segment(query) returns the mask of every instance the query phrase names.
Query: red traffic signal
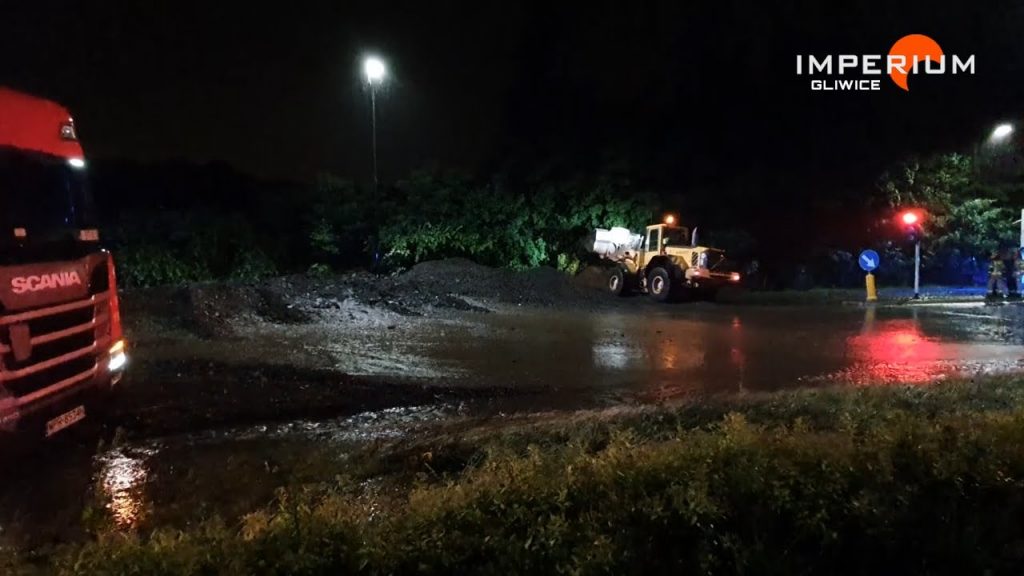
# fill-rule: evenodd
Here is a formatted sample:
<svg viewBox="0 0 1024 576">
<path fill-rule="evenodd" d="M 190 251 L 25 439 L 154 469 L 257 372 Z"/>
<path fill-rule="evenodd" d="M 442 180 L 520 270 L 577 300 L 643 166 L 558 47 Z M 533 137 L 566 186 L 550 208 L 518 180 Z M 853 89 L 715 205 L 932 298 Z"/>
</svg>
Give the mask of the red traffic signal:
<svg viewBox="0 0 1024 576">
<path fill-rule="evenodd" d="M 904 232 L 908 241 L 913 242 L 918 242 L 922 234 L 922 221 L 923 217 L 920 210 L 909 209 L 911 210 L 905 210 L 898 215 L 899 221 L 902 225 L 903 232 Z"/>
<path fill-rule="evenodd" d="M 921 219 L 920 215 L 914 211 L 906 211 L 901 214 L 900 219 L 904 225 L 911 226 L 915 225 L 919 223 Z"/>
</svg>

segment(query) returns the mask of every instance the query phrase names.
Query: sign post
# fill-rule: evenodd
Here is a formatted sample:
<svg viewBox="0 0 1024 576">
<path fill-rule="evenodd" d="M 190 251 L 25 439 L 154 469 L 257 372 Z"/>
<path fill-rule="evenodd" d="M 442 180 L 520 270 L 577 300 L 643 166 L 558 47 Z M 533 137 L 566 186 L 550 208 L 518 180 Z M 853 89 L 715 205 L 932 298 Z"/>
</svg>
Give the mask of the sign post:
<svg viewBox="0 0 1024 576">
<path fill-rule="evenodd" d="M 858 261 L 859 266 L 867 273 L 865 277 L 867 300 L 869 302 L 877 301 L 877 292 L 875 278 L 872 273 L 878 266 L 880 262 L 880 256 L 873 250 L 868 249 L 861 252 Z"/>
</svg>

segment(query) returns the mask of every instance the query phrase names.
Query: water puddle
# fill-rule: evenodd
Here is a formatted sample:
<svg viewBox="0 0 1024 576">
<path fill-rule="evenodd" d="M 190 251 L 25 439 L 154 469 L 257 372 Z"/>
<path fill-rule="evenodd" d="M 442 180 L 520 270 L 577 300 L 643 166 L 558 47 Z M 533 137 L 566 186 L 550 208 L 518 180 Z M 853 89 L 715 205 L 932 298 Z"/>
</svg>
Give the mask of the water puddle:
<svg viewBox="0 0 1024 576">
<path fill-rule="evenodd" d="M 116 526 L 123 530 L 135 530 L 163 524 L 177 525 L 213 513 L 229 518 L 270 501 L 277 487 L 305 476 L 322 477 L 325 465 L 343 473 L 345 459 L 352 451 L 373 442 L 399 439 L 415 432 L 417 428 L 453 418 L 458 408 L 444 405 L 393 408 L 325 421 L 298 421 L 232 428 L 148 441 L 142 444 L 118 447 L 99 454 L 94 461 L 98 496 Z"/>
<path fill-rule="evenodd" d="M 125 529 L 135 528 L 145 519 L 146 509 L 146 500 L 144 494 L 145 485 L 150 473 L 148 463 L 151 458 L 157 455 L 158 451 L 151 448 L 117 448 L 101 454 L 95 458 L 99 470 L 97 484 L 106 507 L 112 519 L 118 527 Z"/>
</svg>

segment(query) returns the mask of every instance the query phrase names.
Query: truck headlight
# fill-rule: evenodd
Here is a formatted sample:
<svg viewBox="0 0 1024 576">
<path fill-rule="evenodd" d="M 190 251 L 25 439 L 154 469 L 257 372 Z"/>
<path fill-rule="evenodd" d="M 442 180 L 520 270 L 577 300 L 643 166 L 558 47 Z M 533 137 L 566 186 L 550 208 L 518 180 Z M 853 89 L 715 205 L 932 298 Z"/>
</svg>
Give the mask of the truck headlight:
<svg viewBox="0 0 1024 576">
<path fill-rule="evenodd" d="M 127 362 L 127 357 L 125 351 L 125 344 L 124 340 L 120 340 L 111 347 L 109 352 L 108 369 L 111 372 L 116 371 L 124 367 Z"/>
</svg>

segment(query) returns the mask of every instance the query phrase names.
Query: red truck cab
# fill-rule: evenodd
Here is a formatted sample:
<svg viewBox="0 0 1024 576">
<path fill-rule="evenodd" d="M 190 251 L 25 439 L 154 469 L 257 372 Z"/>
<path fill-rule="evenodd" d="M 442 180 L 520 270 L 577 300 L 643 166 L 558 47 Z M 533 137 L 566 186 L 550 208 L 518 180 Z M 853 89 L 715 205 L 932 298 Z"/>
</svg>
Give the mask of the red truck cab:
<svg viewBox="0 0 1024 576">
<path fill-rule="evenodd" d="M 0 87 L 0 436 L 14 432 L 49 437 L 83 420 L 104 404 L 104 397 L 123 378 L 127 357 L 121 326 L 114 264 L 111 254 L 100 246 L 92 199 L 87 186 L 85 159 L 70 112 L 57 103 Z"/>
</svg>

